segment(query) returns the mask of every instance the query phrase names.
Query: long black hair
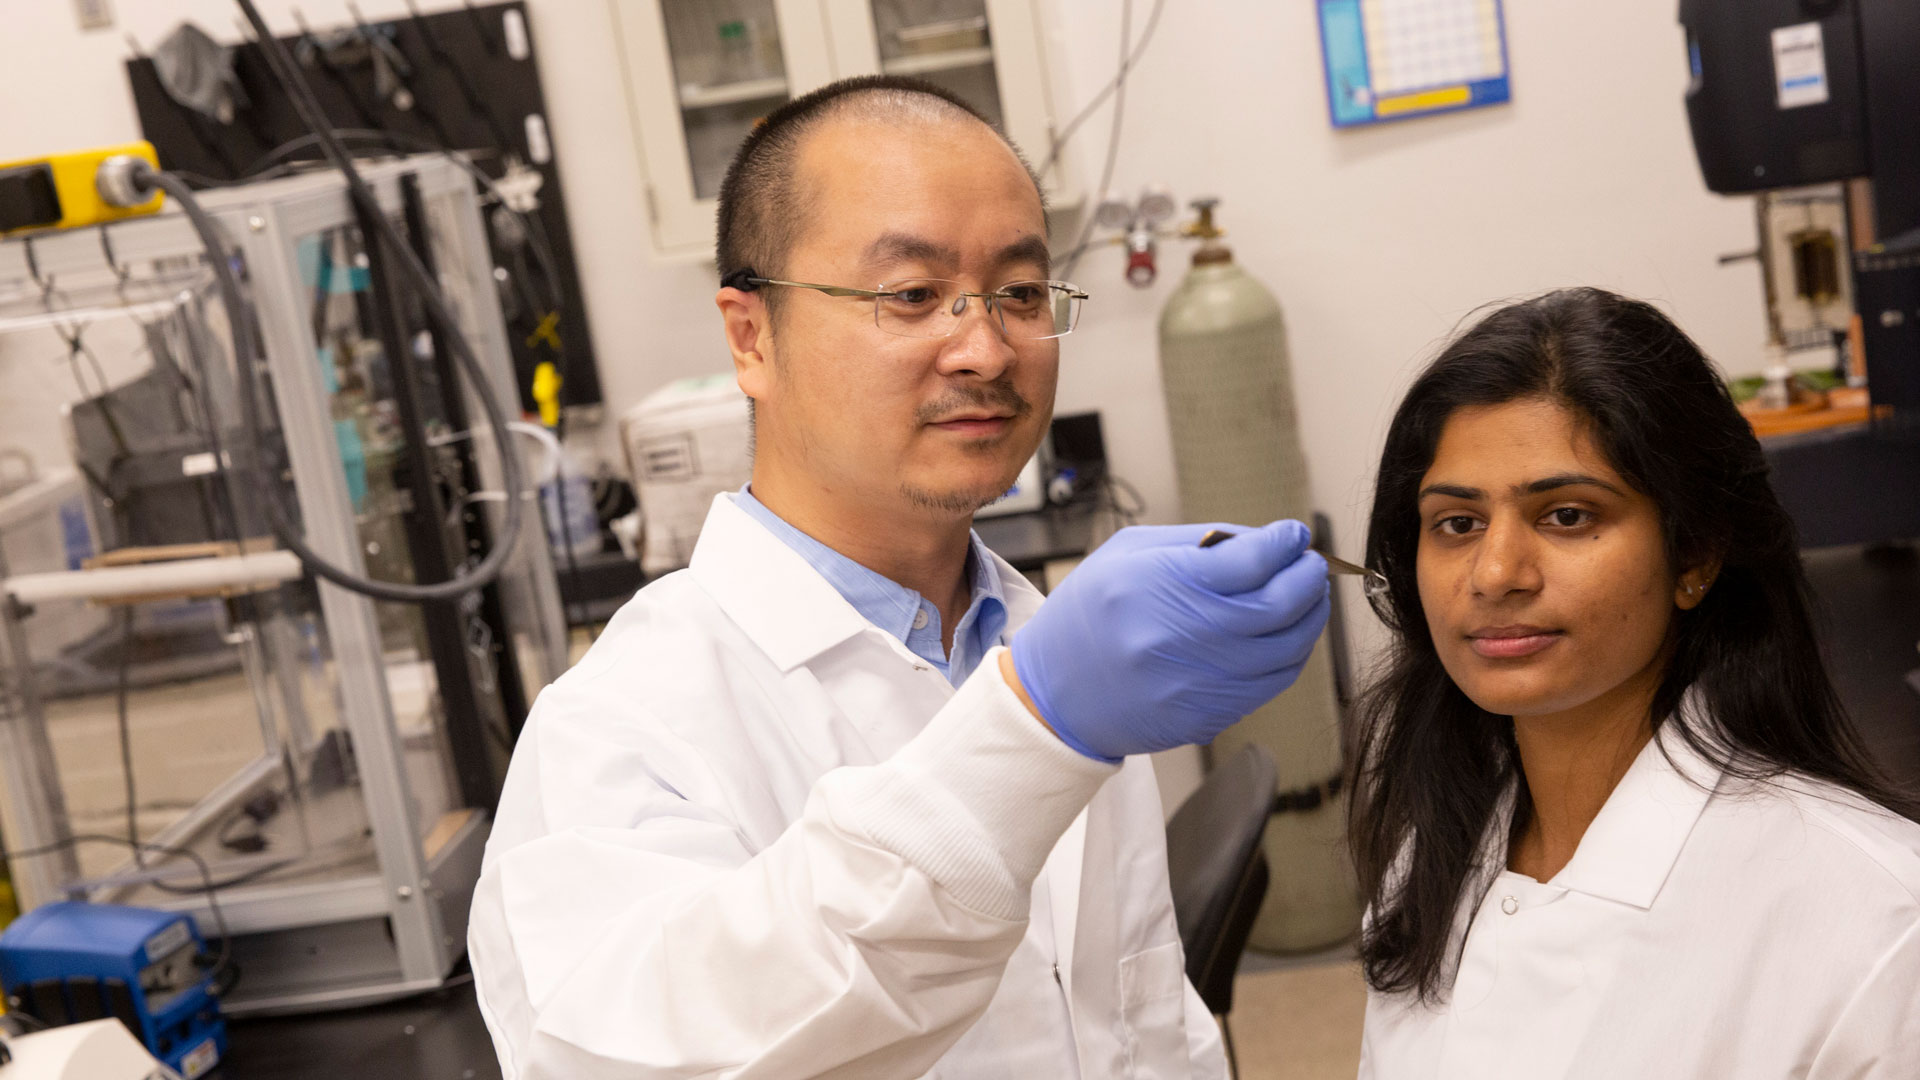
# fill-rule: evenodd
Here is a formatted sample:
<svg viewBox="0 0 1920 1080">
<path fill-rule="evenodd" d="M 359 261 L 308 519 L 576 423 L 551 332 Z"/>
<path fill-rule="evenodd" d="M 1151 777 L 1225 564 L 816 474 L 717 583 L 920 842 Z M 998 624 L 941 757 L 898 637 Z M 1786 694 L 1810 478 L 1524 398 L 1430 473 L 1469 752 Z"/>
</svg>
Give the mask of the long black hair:
<svg viewBox="0 0 1920 1080">
<path fill-rule="evenodd" d="M 1416 580 L 1419 484 L 1432 464 L 1443 427 L 1457 409 L 1538 397 L 1563 405 L 1580 418 L 1615 471 L 1658 506 L 1668 561 L 1674 573 L 1718 558 L 1722 566 L 1703 602 L 1676 614 L 1671 657 L 1651 704 L 1652 725 L 1672 724 L 1693 749 L 1734 776 L 1761 779 L 1792 771 L 1838 784 L 1909 815 L 1916 805 L 1875 773 L 1829 679 L 1811 617 L 1811 598 L 1792 523 L 1771 488 L 1761 447 L 1708 360 L 1685 333 L 1649 304 L 1595 289 L 1568 289 L 1499 308 L 1452 341 L 1415 381 L 1395 415 L 1382 455 L 1367 544 L 1367 559 L 1390 580 L 1389 595 L 1376 605 L 1394 637 L 1389 652 L 1360 703 L 1350 837 L 1361 886 L 1372 913 L 1359 950 L 1370 986 L 1438 1001 L 1451 984 L 1454 920 L 1488 834 L 1506 790 L 1520 784 L 1519 815 L 1528 811 L 1511 722 L 1478 708 L 1449 678 L 1430 635 Z M 1675 709 L 1690 689 L 1699 695 L 1706 721 Z"/>
</svg>

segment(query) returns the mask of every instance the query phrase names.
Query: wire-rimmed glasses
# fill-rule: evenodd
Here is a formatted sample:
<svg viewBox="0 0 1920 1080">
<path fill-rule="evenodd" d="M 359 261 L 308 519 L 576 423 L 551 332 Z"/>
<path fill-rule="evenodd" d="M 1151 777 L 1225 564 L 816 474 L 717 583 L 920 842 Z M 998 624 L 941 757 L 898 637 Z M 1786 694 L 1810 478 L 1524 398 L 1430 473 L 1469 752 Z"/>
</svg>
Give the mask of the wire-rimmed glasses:
<svg viewBox="0 0 1920 1080">
<path fill-rule="evenodd" d="M 1045 339 L 1063 337 L 1076 327 L 1085 293 L 1069 282 L 1050 280 L 1012 281 L 988 292 L 967 291 L 961 282 L 943 279 L 917 278 L 883 283 L 873 290 L 757 277 L 744 277 L 745 282 L 755 286 L 779 286 L 812 289 L 835 297 L 872 297 L 876 326 L 891 335 L 913 338 L 944 338 L 956 332 L 972 298 L 979 298 L 1009 339 Z"/>
</svg>

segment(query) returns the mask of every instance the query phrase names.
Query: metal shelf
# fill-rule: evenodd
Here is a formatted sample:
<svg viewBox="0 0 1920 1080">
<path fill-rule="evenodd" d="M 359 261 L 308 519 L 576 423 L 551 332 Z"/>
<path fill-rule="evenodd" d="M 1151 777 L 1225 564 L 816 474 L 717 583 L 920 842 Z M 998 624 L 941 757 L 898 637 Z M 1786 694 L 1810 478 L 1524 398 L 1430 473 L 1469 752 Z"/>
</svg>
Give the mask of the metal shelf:
<svg viewBox="0 0 1920 1080">
<path fill-rule="evenodd" d="M 685 85 L 679 86 L 679 99 L 682 109 L 693 109 L 735 104 L 742 102 L 788 96 L 790 86 L 784 76 L 728 83 L 709 87 Z"/>
<path fill-rule="evenodd" d="M 991 45 L 970 48 L 917 55 L 911 55 L 883 61 L 882 66 L 885 73 L 893 75 L 920 75 L 947 70 L 991 64 L 995 58 Z"/>
</svg>

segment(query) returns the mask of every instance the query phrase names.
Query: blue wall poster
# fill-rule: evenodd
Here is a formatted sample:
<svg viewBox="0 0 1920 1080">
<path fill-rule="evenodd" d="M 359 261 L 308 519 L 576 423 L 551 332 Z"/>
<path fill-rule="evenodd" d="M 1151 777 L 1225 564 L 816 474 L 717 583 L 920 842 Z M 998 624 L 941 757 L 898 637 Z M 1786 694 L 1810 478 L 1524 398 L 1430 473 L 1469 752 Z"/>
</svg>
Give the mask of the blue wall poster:
<svg viewBox="0 0 1920 1080">
<path fill-rule="evenodd" d="M 1336 127 L 1357 126 L 1509 101 L 1511 95 L 1501 0 L 1317 0 L 1331 120 Z"/>
</svg>

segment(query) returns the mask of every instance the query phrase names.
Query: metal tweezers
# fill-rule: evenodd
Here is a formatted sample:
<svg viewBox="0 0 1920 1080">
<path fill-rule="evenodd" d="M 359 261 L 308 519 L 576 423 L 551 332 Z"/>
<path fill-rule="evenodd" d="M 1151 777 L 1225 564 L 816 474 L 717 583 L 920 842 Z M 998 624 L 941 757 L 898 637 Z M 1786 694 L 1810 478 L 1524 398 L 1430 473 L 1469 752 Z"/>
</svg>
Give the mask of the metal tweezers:
<svg viewBox="0 0 1920 1080">
<path fill-rule="evenodd" d="M 1363 592 L 1370 597 L 1385 592 L 1388 580 L 1380 572 L 1346 560 L 1320 549 L 1316 548 L 1326 561 L 1330 570 L 1335 573 L 1359 576 L 1363 578 Z M 1198 543 L 1200 548 L 1209 548 L 1231 538 L 1238 534 L 1224 530 L 1215 529 L 1207 532 Z"/>
</svg>

